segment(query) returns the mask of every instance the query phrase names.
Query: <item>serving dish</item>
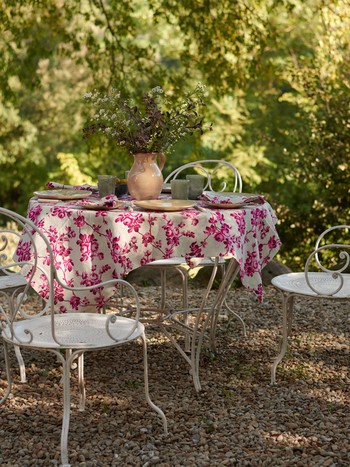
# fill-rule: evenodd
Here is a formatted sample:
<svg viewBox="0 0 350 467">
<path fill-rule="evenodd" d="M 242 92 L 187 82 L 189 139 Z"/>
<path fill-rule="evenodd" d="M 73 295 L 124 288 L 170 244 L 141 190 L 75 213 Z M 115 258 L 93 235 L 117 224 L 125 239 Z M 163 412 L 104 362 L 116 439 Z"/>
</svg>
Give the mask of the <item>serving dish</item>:
<svg viewBox="0 0 350 467">
<path fill-rule="evenodd" d="M 176 211 L 181 211 L 188 208 L 192 207 L 196 204 L 195 201 L 185 200 L 161 199 L 159 200 L 150 200 L 134 201 L 133 203 L 134 205 L 143 209 L 158 211 L 169 211 L 167 212 Z"/>
<path fill-rule="evenodd" d="M 53 199 L 61 200 L 78 199 L 83 199 L 89 197 L 93 192 L 89 190 L 67 189 L 49 189 L 51 190 L 34 191 L 34 196 L 35 194 L 38 198 Z"/>
</svg>

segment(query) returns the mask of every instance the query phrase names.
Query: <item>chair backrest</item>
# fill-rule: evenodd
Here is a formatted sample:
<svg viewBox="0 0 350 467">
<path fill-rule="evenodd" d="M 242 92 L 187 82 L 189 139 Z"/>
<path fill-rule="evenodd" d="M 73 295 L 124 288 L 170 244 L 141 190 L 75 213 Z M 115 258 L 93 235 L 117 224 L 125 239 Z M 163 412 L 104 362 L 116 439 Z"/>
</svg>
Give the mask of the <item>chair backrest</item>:
<svg viewBox="0 0 350 467">
<path fill-rule="evenodd" d="M 308 285 L 317 295 L 328 296 L 340 295 L 346 297 L 350 295 L 350 225 L 338 225 L 327 229 L 319 236 L 316 242 L 314 251 L 309 256 L 305 264 L 304 272 L 306 281 Z M 313 273 L 315 270 L 322 273 L 327 277 L 327 281 L 320 281 Z M 335 241 L 335 236 L 340 240 Z"/>
<path fill-rule="evenodd" d="M 180 178 L 192 172 L 202 175 L 206 178 L 206 182 L 203 190 L 220 192 L 225 191 L 227 186 L 225 179 L 232 181 L 232 192 L 242 192 L 242 178 L 237 168 L 232 164 L 223 160 L 199 160 L 199 161 L 187 163 L 177 168 L 166 177 L 165 183 L 169 183 L 173 179 Z"/>
<path fill-rule="evenodd" d="M 83 297 L 85 292 L 93 290 L 100 291 L 104 288 L 111 290 L 123 288 L 123 295 L 128 295 L 128 300 L 131 304 L 135 325 L 131 331 L 131 335 L 138 325 L 140 314 L 139 300 L 135 289 L 127 282 L 121 279 L 114 279 L 93 285 L 76 287 L 66 283 L 59 275 L 51 245 L 48 239 L 31 220 L 7 209 L 0 207 L 0 276 L 4 274 L 8 276 L 20 273 L 26 277 L 27 284 L 15 298 L 10 305 L 4 300 L 0 300 L 0 321 L 2 330 L 6 329 L 7 338 L 11 335 L 11 341 L 30 346 L 31 341 L 35 340 L 35 336 L 29 335 L 25 343 L 16 333 L 16 322 L 28 319 L 34 319 L 47 313 L 51 318 L 51 326 L 52 338 L 58 345 L 62 344 L 60 333 L 55 323 L 59 310 L 56 305 L 56 296 L 66 290 L 70 291 L 73 295 L 80 292 Z M 116 315 L 106 316 L 106 333 L 112 337 L 111 328 L 118 325 Z M 38 299 L 28 312 L 26 298 L 33 295 Z M 38 263 L 38 258 L 44 256 L 47 268 L 43 269 Z M 35 281 L 40 281 L 40 287 L 34 287 L 39 292 L 36 297 L 32 286 Z M 73 318 L 76 314 L 72 305 L 71 309 L 65 309 L 64 313 L 71 314 Z M 65 337 L 65 346 L 67 341 Z"/>
</svg>

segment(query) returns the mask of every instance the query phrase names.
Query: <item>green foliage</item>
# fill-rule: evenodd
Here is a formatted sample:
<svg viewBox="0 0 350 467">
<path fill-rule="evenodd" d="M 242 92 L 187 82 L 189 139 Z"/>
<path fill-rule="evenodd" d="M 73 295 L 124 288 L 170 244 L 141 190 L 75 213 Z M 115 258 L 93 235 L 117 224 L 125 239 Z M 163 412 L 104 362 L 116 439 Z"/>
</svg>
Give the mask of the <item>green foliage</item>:
<svg viewBox="0 0 350 467">
<path fill-rule="evenodd" d="M 178 165 L 198 159 L 209 158 L 225 159 L 236 164 L 243 176 L 244 190 L 262 192 L 276 209 L 280 220 L 278 229 L 284 245 L 280 258 L 293 266 L 303 263 L 316 237 L 329 225 L 349 222 L 349 184 L 350 126 L 349 79 L 350 21 L 348 0 L 216 0 L 81 0 L 77 2 L 20 0 L 0 2 L 0 162 L 1 204 L 25 213 L 28 200 L 34 190 L 43 187 L 49 179 L 74 183 L 85 182 L 96 183 L 98 173 L 110 172 L 120 176 L 131 166 L 131 158 L 112 142 L 95 137 L 84 141 L 81 130 L 90 116 L 82 97 L 90 88 L 105 93 L 114 85 L 129 95 L 141 95 L 149 89 L 160 86 L 168 90 L 171 95 L 180 95 L 200 81 L 207 85 L 205 119 L 213 123 L 213 131 L 176 144 L 164 170 L 165 175 Z"/>
<path fill-rule="evenodd" d="M 92 178 L 87 175 L 80 172 L 79 164 L 78 160 L 84 158 L 84 154 L 75 155 L 71 153 L 58 153 L 57 158 L 59 165 L 59 170 L 54 171 L 49 174 L 50 178 L 54 180 L 58 179 L 64 184 L 72 184 L 81 185 L 86 183 L 91 185 L 93 182 Z"/>
<path fill-rule="evenodd" d="M 21 119 L 18 110 L 9 103 L 5 104 L 0 101 L 0 117 L 2 124 L 0 127 L 0 161 L 1 173 L 0 178 L 2 188 L 0 194 L 0 205 L 20 209 L 21 204 L 27 205 L 28 197 L 24 194 L 33 192 L 33 187 L 40 185 L 40 180 L 43 173 L 45 160 L 37 145 L 37 133 L 36 129 L 29 120 Z"/>
<path fill-rule="evenodd" d="M 271 55 L 268 61 L 273 67 L 275 81 L 269 83 L 262 80 L 255 81 L 249 90 L 247 102 L 251 119 L 245 127 L 245 144 L 250 147 L 253 142 L 264 148 L 265 159 L 257 163 L 256 170 L 262 176 L 260 182 L 254 185 L 254 189 L 265 193 L 277 208 L 280 221 L 279 230 L 284 246 L 281 252 L 285 261 L 291 266 L 301 267 L 319 234 L 331 225 L 349 223 L 350 205 L 350 195 L 348 179 L 350 147 L 349 64 L 348 58 L 350 18 L 341 2 L 321 7 L 321 2 L 310 2 L 311 7 L 301 11 L 295 17 L 281 18 L 282 25 L 289 25 L 288 36 L 285 40 L 285 49 L 277 57 Z"/>
<path fill-rule="evenodd" d="M 220 0 L 213 2 L 206 0 L 149 0 L 155 19 L 161 23 L 164 17 L 171 24 L 176 25 L 184 39 L 184 46 L 180 52 L 179 61 L 183 66 L 188 79 L 193 72 L 200 71 L 205 77 L 207 82 L 221 95 L 226 93 L 231 94 L 233 89 L 243 86 L 256 72 L 256 66 L 269 34 L 268 23 L 269 11 L 274 9 L 274 1 L 270 0 L 261 1 L 257 0 L 242 1 Z M 196 71 L 192 68 L 196 63 Z"/>
</svg>

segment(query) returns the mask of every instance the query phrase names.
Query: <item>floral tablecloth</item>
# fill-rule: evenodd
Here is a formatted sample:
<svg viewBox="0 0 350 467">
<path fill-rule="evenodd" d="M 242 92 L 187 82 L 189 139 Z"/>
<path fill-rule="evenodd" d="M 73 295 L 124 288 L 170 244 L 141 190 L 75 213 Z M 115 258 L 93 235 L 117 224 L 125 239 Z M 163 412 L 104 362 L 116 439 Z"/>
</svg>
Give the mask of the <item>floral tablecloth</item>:
<svg viewBox="0 0 350 467">
<path fill-rule="evenodd" d="M 76 201 L 70 202 L 46 203 L 33 198 L 29 202 L 28 216 L 49 239 L 54 253 L 55 267 L 61 280 L 70 285 L 85 286 L 114 278 L 124 277 L 127 273 L 154 260 L 182 256 L 189 262 L 191 258 L 199 257 L 232 256 L 239 262 L 242 284 L 262 299 L 262 268 L 275 256 L 281 245 L 275 226 L 277 219 L 269 203 L 238 209 L 208 209 L 200 211 L 194 207 L 178 212 L 155 212 L 135 209 L 131 211 L 122 208 L 108 211 L 98 210 L 87 210 L 78 206 Z M 68 306 L 78 311 L 86 311 L 102 307 L 113 292 L 99 289 L 90 295 L 69 292 L 57 288 L 57 303 L 59 311 L 64 312 Z M 44 299 L 47 292 L 45 283 L 40 281 L 40 277 L 36 277 L 32 285 Z M 16 255 L 26 254 L 29 246 L 28 239 L 23 235 Z M 47 268 L 45 250 L 39 246 L 38 252 L 42 251 L 39 261 L 41 268 Z"/>
</svg>

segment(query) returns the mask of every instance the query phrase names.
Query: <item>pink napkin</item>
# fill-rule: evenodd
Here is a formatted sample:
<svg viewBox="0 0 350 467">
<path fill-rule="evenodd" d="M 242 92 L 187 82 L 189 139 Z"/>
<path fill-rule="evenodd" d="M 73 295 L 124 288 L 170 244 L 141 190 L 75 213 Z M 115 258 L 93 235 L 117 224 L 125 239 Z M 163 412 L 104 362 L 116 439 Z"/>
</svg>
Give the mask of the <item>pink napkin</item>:
<svg viewBox="0 0 350 467">
<path fill-rule="evenodd" d="M 112 208 L 117 207 L 121 204 L 120 203 L 117 196 L 115 195 L 108 195 L 100 199 L 84 199 L 79 201 L 79 205 L 88 207 L 103 208 Z"/>
<path fill-rule="evenodd" d="M 254 195 L 248 196 L 243 194 L 235 193 L 231 194 L 227 193 L 220 194 L 216 193 L 211 193 L 207 192 L 202 194 L 199 199 L 203 201 L 208 202 L 212 204 L 240 204 L 244 205 L 249 204 L 262 204 L 266 201 L 262 195 Z"/>
<path fill-rule="evenodd" d="M 94 192 L 98 191 L 98 187 L 96 186 L 92 186 L 88 184 L 78 185 L 77 186 L 67 185 L 55 182 L 50 181 L 45 185 L 49 188 L 60 189 L 70 189 L 85 190 L 89 190 Z"/>
</svg>

